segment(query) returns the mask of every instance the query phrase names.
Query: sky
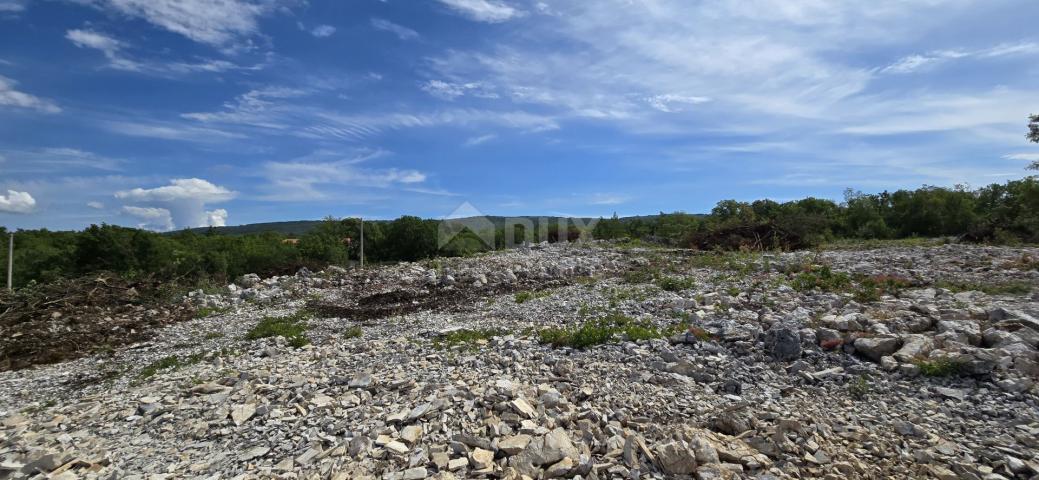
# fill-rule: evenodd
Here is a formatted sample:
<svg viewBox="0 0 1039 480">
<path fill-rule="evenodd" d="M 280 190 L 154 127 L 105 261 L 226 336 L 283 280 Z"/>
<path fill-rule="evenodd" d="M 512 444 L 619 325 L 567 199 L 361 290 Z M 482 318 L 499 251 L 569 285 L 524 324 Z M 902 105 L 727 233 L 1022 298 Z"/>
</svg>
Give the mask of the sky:
<svg viewBox="0 0 1039 480">
<path fill-rule="evenodd" d="M 622 216 L 666 211 L 707 212 L 721 199 L 782 201 L 811 196 L 841 200 L 845 188 L 871 192 L 928 185 L 977 187 L 1027 176 L 1026 165 L 1039 158 L 1039 146 L 1024 141 L 1028 114 L 1039 113 L 1039 8 L 1030 0 L 231 0 L 0 0 L 0 224 L 12 228 L 80 229 L 100 222 L 158 230 L 348 216 L 390 219 L 406 214 L 440 219 L 459 209 L 497 215 Z"/>
</svg>

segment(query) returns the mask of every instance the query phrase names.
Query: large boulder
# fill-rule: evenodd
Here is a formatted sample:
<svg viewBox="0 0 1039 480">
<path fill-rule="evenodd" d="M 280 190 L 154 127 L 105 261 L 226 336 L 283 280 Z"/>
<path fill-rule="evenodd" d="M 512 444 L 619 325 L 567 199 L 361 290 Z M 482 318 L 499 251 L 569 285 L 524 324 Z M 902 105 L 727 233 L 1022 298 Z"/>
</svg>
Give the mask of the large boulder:
<svg viewBox="0 0 1039 480">
<path fill-rule="evenodd" d="M 689 475 L 696 471 L 697 465 L 694 451 L 684 442 L 672 441 L 664 444 L 655 446 L 655 451 L 661 471 L 666 474 L 671 475 Z"/>
<path fill-rule="evenodd" d="M 893 355 L 894 358 L 903 363 L 907 363 L 917 359 L 925 358 L 934 348 L 934 341 L 929 337 L 921 334 L 903 335 L 903 345 Z"/>
<path fill-rule="evenodd" d="M 799 359 L 802 353 L 801 340 L 800 336 L 797 330 L 791 327 L 780 324 L 774 324 L 765 334 L 764 342 L 766 351 L 775 361 L 791 361 Z"/>
<path fill-rule="evenodd" d="M 856 339 L 854 343 L 855 350 L 867 358 L 875 362 L 879 362 L 882 357 L 891 355 L 899 349 L 900 341 L 898 337 L 890 336 L 879 336 L 875 337 L 865 337 Z"/>
</svg>

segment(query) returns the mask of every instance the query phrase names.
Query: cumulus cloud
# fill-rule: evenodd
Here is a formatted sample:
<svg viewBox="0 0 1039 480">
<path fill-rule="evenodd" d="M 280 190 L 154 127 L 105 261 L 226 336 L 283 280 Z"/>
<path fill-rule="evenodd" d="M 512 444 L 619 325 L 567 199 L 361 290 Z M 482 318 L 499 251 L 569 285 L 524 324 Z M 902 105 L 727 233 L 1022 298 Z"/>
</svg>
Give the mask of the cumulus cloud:
<svg viewBox="0 0 1039 480">
<path fill-rule="evenodd" d="M 336 32 L 336 28 L 330 25 L 320 25 L 310 30 L 311 35 L 319 38 L 323 38 L 328 37 L 332 35 Z"/>
<path fill-rule="evenodd" d="M 137 224 L 138 228 L 161 231 L 169 231 L 174 229 L 175 227 L 170 210 L 164 208 L 152 207 L 145 207 L 125 206 L 121 209 L 124 213 L 142 221 Z"/>
<path fill-rule="evenodd" d="M 207 218 L 207 226 L 217 227 L 221 227 L 226 226 L 228 215 L 227 210 L 223 209 L 217 209 L 206 212 Z"/>
<path fill-rule="evenodd" d="M 17 82 L 12 79 L 0 75 L 0 107 L 6 106 L 30 109 L 45 113 L 58 113 L 62 111 L 53 101 L 38 97 L 15 89 Z"/>
<path fill-rule="evenodd" d="M 23 192 L 12 190 L 7 190 L 7 195 L 0 195 L 0 212 L 22 214 L 30 213 L 35 208 L 36 202 L 34 198 L 27 192 Z"/>
<path fill-rule="evenodd" d="M 523 12 L 505 3 L 488 0 L 438 0 L 443 4 L 449 7 L 453 10 L 473 20 L 488 23 L 500 23 L 523 15 Z"/>
<path fill-rule="evenodd" d="M 410 40 L 418 38 L 419 34 L 414 30 L 381 18 L 371 18 L 371 24 L 375 29 L 389 32 L 395 34 L 400 40 Z"/>
<path fill-rule="evenodd" d="M 235 198 L 236 193 L 224 187 L 212 184 L 202 178 L 172 179 L 169 185 L 152 188 L 138 188 L 116 192 L 115 197 L 120 200 L 145 205 L 139 208 L 150 208 L 168 211 L 172 228 L 188 228 L 208 226 L 219 220 L 226 222 L 228 212 L 221 210 L 206 211 L 205 207 L 207 204 L 224 202 Z M 138 208 L 137 206 L 129 206 L 126 208 Z M 150 214 L 157 214 L 153 209 Z M 133 210 L 139 214 L 143 211 Z"/>
</svg>

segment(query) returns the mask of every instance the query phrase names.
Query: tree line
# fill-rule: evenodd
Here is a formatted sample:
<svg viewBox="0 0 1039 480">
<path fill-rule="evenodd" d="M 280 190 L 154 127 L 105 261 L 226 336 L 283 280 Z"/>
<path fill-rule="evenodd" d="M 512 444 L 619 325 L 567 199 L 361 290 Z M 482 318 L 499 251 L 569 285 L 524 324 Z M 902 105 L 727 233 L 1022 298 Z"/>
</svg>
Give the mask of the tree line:
<svg viewBox="0 0 1039 480">
<path fill-rule="evenodd" d="M 722 200 L 705 216 L 678 212 L 645 217 L 599 219 L 591 225 L 574 224 L 558 218 L 545 225 L 495 226 L 493 233 L 455 225 L 447 238 L 441 222 L 407 215 L 389 222 L 365 222 L 365 255 L 368 262 L 412 261 L 439 256 L 460 256 L 509 247 L 525 241 L 574 241 L 580 238 L 611 239 L 639 239 L 681 247 L 710 248 L 744 247 L 747 236 L 781 235 L 798 242 L 760 243 L 760 248 L 799 248 L 841 238 L 888 239 L 915 237 L 959 236 L 971 241 L 1039 243 L 1039 177 L 1029 177 L 978 189 L 933 187 L 869 194 L 848 190 L 842 203 L 813 197 L 782 203 L 766 199 L 749 202 Z M 200 282 L 226 282 L 246 273 L 269 275 L 293 273 L 302 267 L 317 269 L 331 264 L 344 265 L 359 258 L 360 222 L 355 219 L 328 219 L 300 236 L 271 232 L 235 236 L 189 230 L 165 234 L 111 225 L 94 225 L 82 231 L 20 230 L 16 236 L 15 285 L 22 285 L 107 271 L 130 277 L 149 275 L 189 284 Z M 6 251 L 0 252 L 0 265 L 6 265 Z M 0 238 L 6 237 L 7 230 L 0 226 Z"/>
</svg>

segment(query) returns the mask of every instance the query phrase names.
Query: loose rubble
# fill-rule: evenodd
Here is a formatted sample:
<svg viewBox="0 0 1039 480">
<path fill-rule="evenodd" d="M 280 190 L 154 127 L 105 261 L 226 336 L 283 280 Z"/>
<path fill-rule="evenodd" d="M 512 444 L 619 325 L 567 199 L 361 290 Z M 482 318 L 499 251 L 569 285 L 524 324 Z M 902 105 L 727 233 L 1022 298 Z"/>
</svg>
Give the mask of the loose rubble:
<svg viewBox="0 0 1039 480">
<path fill-rule="evenodd" d="M 336 268 L 270 279 L 246 276 L 219 294 L 194 293 L 185 302 L 223 310 L 221 314 L 158 328 L 147 341 L 62 363 L 0 373 L 0 478 L 122 479 L 223 478 L 335 479 L 568 478 L 924 478 L 1013 479 L 1039 476 L 1039 273 L 1019 259 L 1039 256 L 1038 249 L 955 245 L 735 256 L 740 264 L 708 263 L 696 252 L 630 248 L 608 244 L 542 245 L 480 256 L 350 270 Z M 554 348 L 539 341 L 538 329 L 576 325 L 609 311 L 661 327 L 692 325 L 686 332 L 635 341 L 623 338 L 584 349 Z M 912 285 L 865 300 L 851 291 L 795 290 L 790 279 L 815 264 L 853 275 L 899 277 Z M 320 313 L 308 321 L 309 345 L 294 349 L 284 337 L 246 340 L 244 334 L 262 318 L 309 310 Z M 1010 282 L 1032 285 L 1032 289 L 990 294 L 946 285 L 1001 285 Z M 656 286 L 664 275 L 689 279 L 683 290 Z M 146 367 L 171 356 L 183 360 L 144 377 Z M 442 340 L 458 331 L 485 332 L 458 344 Z M 629 273 L 648 269 L 657 273 L 641 279 Z M 523 290 L 540 293 L 517 302 Z M 345 334 L 358 326 L 362 336 Z"/>
</svg>

